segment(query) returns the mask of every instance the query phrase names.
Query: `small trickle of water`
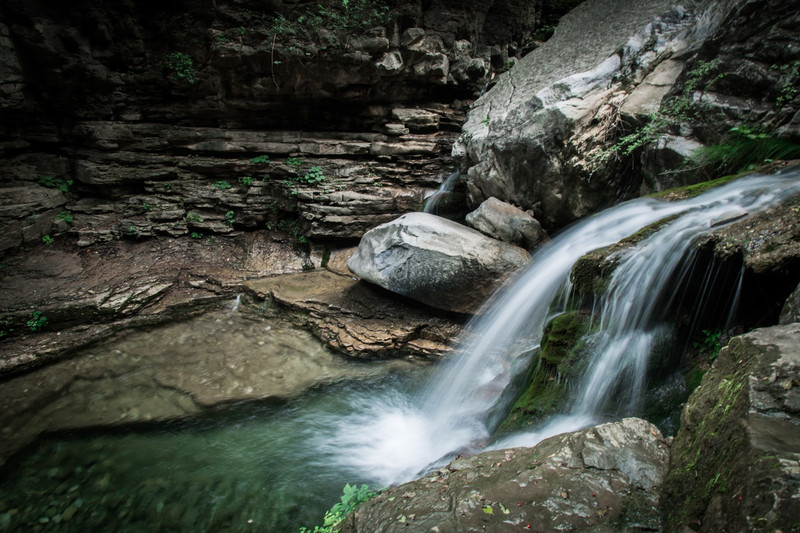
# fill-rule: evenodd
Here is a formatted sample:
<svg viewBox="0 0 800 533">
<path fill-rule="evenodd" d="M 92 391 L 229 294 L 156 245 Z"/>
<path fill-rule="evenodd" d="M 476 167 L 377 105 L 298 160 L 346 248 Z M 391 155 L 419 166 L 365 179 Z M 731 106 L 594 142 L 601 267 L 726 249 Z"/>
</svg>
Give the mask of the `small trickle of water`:
<svg viewBox="0 0 800 533">
<path fill-rule="evenodd" d="M 237 294 L 232 304 L 230 309 L 231 313 L 235 313 L 238 311 L 241 301 L 241 294 Z"/>
<path fill-rule="evenodd" d="M 439 189 L 431 195 L 426 198 L 424 203 L 423 210 L 424 212 L 434 214 L 440 214 L 440 212 L 442 205 L 453 192 L 454 192 L 460 181 L 460 173 L 457 171 L 450 175 L 447 179 L 445 179 Z"/>
</svg>

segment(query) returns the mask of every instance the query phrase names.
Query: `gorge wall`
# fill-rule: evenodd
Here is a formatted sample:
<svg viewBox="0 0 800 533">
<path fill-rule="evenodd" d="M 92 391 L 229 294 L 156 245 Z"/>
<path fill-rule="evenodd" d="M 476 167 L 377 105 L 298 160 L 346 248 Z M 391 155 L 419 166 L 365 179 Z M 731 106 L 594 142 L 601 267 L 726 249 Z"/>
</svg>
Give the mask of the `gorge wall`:
<svg viewBox="0 0 800 533">
<path fill-rule="evenodd" d="M 139 239 L 153 235 L 167 236 L 225 234 L 236 230 L 279 229 L 301 239 L 355 239 L 375 225 L 421 207 L 424 191 L 435 187 L 455 168 L 449 154 L 467 107 L 495 72 L 503 71 L 531 45 L 535 29 L 570 6 L 570 2 L 422 2 L 311 2 L 184 1 L 178 2 L 62 3 L 46 0 L 34 2 L 9 1 L 0 8 L 0 166 L 3 233 L 1 251 L 63 232 L 82 246 L 120 238 Z"/>
</svg>

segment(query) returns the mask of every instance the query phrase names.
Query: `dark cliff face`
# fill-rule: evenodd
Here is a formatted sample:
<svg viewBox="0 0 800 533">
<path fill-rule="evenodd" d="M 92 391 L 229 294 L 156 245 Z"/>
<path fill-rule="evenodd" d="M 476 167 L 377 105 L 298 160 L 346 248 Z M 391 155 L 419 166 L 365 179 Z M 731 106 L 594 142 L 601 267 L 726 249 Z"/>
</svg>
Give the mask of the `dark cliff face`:
<svg viewBox="0 0 800 533">
<path fill-rule="evenodd" d="M 234 229 L 288 228 L 290 233 L 318 239 L 356 239 L 370 227 L 420 207 L 424 189 L 435 188 L 454 168 L 449 152 L 467 106 L 497 71 L 507 69 L 529 46 L 543 14 L 542 2 L 520 2 L 515 0 L 383 2 L 363 0 L 316 2 L 201 1 L 81 1 L 65 4 L 51 0 L 11 0 L 0 5 L 0 180 L 5 231 L 0 247 L 3 251 L 60 232 L 82 245 L 109 239 L 230 233 Z M 56 218 L 68 211 L 69 224 Z"/>
<path fill-rule="evenodd" d="M 519 52 L 541 18 L 541 2 L 500 1 L 496 2 L 384 2 L 352 1 L 346 8 L 337 0 L 320 7 L 317 2 L 219 2 L 194 0 L 126 2 L 85 1 L 67 4 L 44 0 L 29 2 L 13 0 L 5 3 L 0 13 L 7 78 L 3 114 L 9 118 L 34 118 L 63 127 L 80 120 L 139 120 L 212 126 L 236 123 L 267 128 L 320 129 L 360 128 L 375 125 L 374 113 L 366 110 L 369 105 L 402 102 L 450 101 L 475 95 L 489 70 L 504 68 L 509 56 Z M 5 135 L 21 132 L 6 128 Z"/>
</svg>

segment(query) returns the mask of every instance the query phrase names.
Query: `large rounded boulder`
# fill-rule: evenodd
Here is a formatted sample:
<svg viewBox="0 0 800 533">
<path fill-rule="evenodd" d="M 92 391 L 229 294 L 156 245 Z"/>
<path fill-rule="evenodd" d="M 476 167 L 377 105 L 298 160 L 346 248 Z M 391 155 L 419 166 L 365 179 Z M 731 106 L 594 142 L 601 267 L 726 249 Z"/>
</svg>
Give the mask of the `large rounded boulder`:
<svg viewBox="0 0 800 533">
<path fill-rule="evenodd" d="M 401 295 L 409 297 L 436 308 L 462 313 L 476 313 L 482 304 L 510 276 L 525 266 L 530 261 L 530 255 L 524 249 L 487 237 L 479 232 L 447 219 L 426 213 L 409 213 L 371 230 L 364 235 L 356 251 L 348 262 L 348 268 L 361 278 Z"/>
</svg>

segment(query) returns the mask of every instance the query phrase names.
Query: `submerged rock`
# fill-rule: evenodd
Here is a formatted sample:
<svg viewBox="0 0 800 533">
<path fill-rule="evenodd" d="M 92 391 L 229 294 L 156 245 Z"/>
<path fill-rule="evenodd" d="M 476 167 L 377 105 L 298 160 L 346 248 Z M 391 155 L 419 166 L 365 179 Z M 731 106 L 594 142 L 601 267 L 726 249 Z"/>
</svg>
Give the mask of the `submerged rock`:
<svg viewBox="0 0 800 533">
<path fill-rule="evenodd" d="M 642 419 L 628 418 L 623 420 L 549 438 L 534 447 L 489 451 L 464 459 L 458 459 L 432 475 L 399 486 L 360 506 L 344 523 L 343 532 L 404 531 L 562 531 L 589 530 L 594 531 L 661 530 L 661 521 L 658 508 L 658 488 L 667 471 L 668 445 L 656 427 Z"/>
<path fill-rule="evenodd" d="M 525 250 L 490 238 L 476 231 L 449 220 L 427 213 L 411 213 L 371 230 L 364 235 L 355 253 L 348 262 L 349 269 L 361 278 L 399 294 L 409 297 L 436 308 L 463 313 L 474 313 L 505 280 L 528 263 L 530 256 Z"/>
<path fill-rule="evenodd" d="M 758 329 L 734 339 L 720 353 L 715 363 L 687 404 L 681 418 L 681 427 L 673 445 L 669 473 L 664 484 L 664 510 L 666 531 L 680 531 L 687 527 L 701 531 L 794 531 L 800 521 L 800 508 L 797 504 L 798 460 L 800 455 L 800 391 L 798 380 L 800 369 L 800 324 Z"/>
</svg>

